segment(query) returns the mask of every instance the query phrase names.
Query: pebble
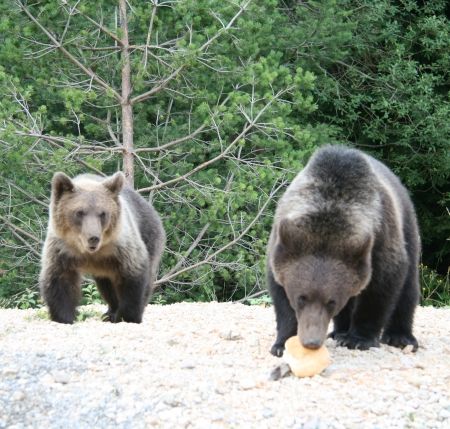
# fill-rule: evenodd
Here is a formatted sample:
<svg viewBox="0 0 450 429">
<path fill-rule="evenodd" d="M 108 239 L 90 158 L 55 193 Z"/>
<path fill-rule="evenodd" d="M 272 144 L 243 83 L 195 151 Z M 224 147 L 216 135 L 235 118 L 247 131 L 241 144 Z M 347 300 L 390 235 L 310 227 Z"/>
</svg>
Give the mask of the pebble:
<svg viewBox="0 0 450 429">
<path fill-rule="evenodd" d="M 186 360 L 187 361 L 183 361 L 180 365 L 180 368 L 183 369 L 193 369 L 197 366 L 196 365 L 194 361 Z"/>
<path fill-rule="evenodd" d="M 24 400 L 26 396 L 24 392 L 20 391 L 18 391 L 14 393 L 11 398 L 14 401 L 20 401 Z"/>
<path fill-rule="evenodd" d="M 223 332 L 222 331 L 219 335 L 219 337 L 225 340 L 230 341 L 235 341 L 240 340 L 243 338 L 241 334 L 236 332 L 234 332 L 231 330 Z"/>
<path fill-rule="evenodd" d="M 439 413 L 439 417 L 444 420 L 445 419 L 450 419 L 450 410 L 445 409 L 441 409 Z M 450 426 L 450 421 L 449 424 Z"/>
<path fill-rule="evenodd" d="M 225 395 L 230 390 L 225 382 L 218 382 L 214 387 L 214 392 L 220 395 Z"/>
<path fill-rule="evenodd" d="M 15 376 L 19 373 L 19 369 L 11 367 L 7 368 L 4 368 L 2 371 L 2 375 L 5 377 L 10 377 Z"/>
<path fill-rule="evenodd" d="M 0 346 L 0 429 L 39 427 L 77 429 L 108 429 L 112 427 L 122 429 L 166 428 L 170 427 L 200 429 L 255 427 L 261 428 L 336 429 L 352 428 L 371 429 L 381 428 L 448 429 L 450 418 L 450 363 L 442 357 L 449 346 L 450 309 L 419 308 L 415 318 L 415 334 L 422 346 L 417 353 L 408 353 L 386 346 L 364 352 L 337 347 L 333 340 L 326 341 L 334 363 L 321 375 L 308 379 L 286 377 L 277 382 L 268 381 L 268 373 L 281 361 L 268 353 L 274 337 L 275 319 L 273 309 L 226 303 L 182 303 L 166 306 L 153 305 L 147 308 L 142 325 L 121 324 L 113 325 L 90 319 L 68 327 L 36 318 L 32 310 L 0 310 L 0 326 L 8 331 Z"/>
<path fill-rule="evenodd" d="M 254 380 L 247 378 L 246 379 L 242 379 L 240 382 L 240 388 L 243 390 L 248 390 L 256 388 L 257 386 L 256 382 Z"/>
<path fill-rule="evenodd" d="M 262 414 L 263 417 L 267 419 L 268 418 L 270 418 L 274 416 L 274 414 L 273 410 L 268 408 L 264 408 Z"/>
<path fill-rule="evenodd" d="M 70 374 L 67 373 L 62 371 L 53 371 L 52 374 L 53 379 L 56 383 L 65 384 L 69 383 L 70 379 Z"/>
</svg>

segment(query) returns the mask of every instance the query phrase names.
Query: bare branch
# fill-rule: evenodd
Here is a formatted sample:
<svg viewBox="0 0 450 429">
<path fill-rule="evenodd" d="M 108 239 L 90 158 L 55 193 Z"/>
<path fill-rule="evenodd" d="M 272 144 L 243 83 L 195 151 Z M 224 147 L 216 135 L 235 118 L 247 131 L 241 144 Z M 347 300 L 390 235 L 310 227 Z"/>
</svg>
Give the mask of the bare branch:
<svg viewBox="0 0 450 429">
<path fill-rule="evenodd" d="M 28 197 L 32 201 L 43 206 L 43 207 L 48 208 L 48 201 L 46 202 L 44 202 L 38 199 L 33 195 L 29 193 L 14 183 L 10 181 L 7 181 L 8 185 L 12 187 Z"/>
<path fill-rule="evenodd" d="M 179 75 L 179 73 L 187 66 L 183 65 L 175 70 L 168 76 L 164 79 L 156 86 L 150 90 L 142 94 L 132 98 L 131 103 L 134 104 L 145 100 L 157 93 L 163 89 L 175 78 Z M 227 25 L 223 26 L 214 36 L 206 42 L 198 49 L 198 53 L 205 51 L 211 44 L 225 32 L 229 30 L 238 18 L 247 8 L 251 1 L 249 0 L 243 4 Z"/>
<path fill-rule="evenodd" d="M 149 152 L 159 152 L 167 149 L 171 147 L 192 139 L 193 139 L 198 135 L 204 131 L 207 125 L 208 124 L 203 124 L 191 133 L 190 134 L 159 146 L 150 148 L 139 148 L 135 149 L 134 153 L 144 152 L 148 153 Z M 224 106 L 229 100 L 230 96 L 228 95 L 218 106 Z M 170 117 L 167 115 L 167 119 Z M 213 120 L 214 123 L 214 117 Z"/>
<path fill-rule="evenodd" d="M 249 122 L 246 123 L 243 129 L 239 134 L 219 155 L 197 166 L 188 172 L 178 177 L 150 187 L 138 189 L 138 192 L 147 192 L 152 191 L 166 187 L 187 179 L 190 176 L 221 159 L 225 157 L 242 138 L 254 127 L 261 116 L 273 102 L 281 97 L 285 93 L 290 91 L 293 87 L 289 87 L 280 91 L 276 94 L 267 103 L 256 115 L 253 119 L 247 116 Z"/>
<path fill-rule="evenodd" d="M 153 0 L 155 1 L 152 1 L 152 11 L 148 30 L 145 48 L 143 61 L 143 65 L 144 69 L 147 67 L 148 53 L 148 48 L 150 44 L 153 27 L 154 19 L 156 14 L 157 8 L 157 0 Z"/>
<path fill-rule="evenodd" d="M 237 303 L 240 303 L 247 302 L 252 299 L 259 297 L 263 295 L 268 294 L 268 291 L 266 290 L 263 290 L 259 291 L 250 295 L 246 296 L 243 298 L 233 302 Z"/>
<path fill-rule="evenodd" d="M 19 135 L 30 137 L 34 137 L 38 139 L 42 139 L 59 148 L 64 148 L 64 143 L 70 143 L 78 149 L 80 148 L 80 145 L 70 140 L 65 138 L 46 135 L 31 132 L 27 133 L 18 131 L 14 132 Z M 76 156 L 72 158 L 85 167 L 99 175 L 104 176 L 106 175 L 102 172 L 95 167 L 90 165 L 81 159 Z"/>
<path fill-rule="evenodd" d="M 131 104 L 135 104 L 143 101 L 149 98 L 153 95 L 157 93 L 166 87 L 168 83 L 174 79 L 182 70 L 185 66 L 184 65 L 179 67 L 175 70 L 166 78 L 157 85 L 150 90 L 142 94 L 132 98 L 131 100 Z"/>
<path fill-rule="evenodd" d="M 75 10 L 81 15 L 94 25 L 104 33 L 107 35 L 111 38 L 121 46 L 123 46 L 123 43 L 121 39 L 114 33 L 108 29 L 98 22 L 91 18 L 86 14 L 74 6 L 73 9 Z"/>
<path fill-rule="evenodd" d="M 202 229 L 195 240 L 193 242 L 189 248 L 174 266 L 165 275 L 165 277 L 169 276 L 177 271 L 183 264 L 187 259 L 194 249 L 196 248 L 206 232 L 210 225 L 210 223 L 207 223 Z"/>
<path fill-rule="evenodd" d="M 200 52 L 204 51 L 209 46 L 218 38 L 225 32 L 229 30 L 233 25 L 234 23 L 239 17 L 248 7 L 251 2 L 251 0 L 247 0 L 240 8 L 239 10 L 233 17 L 225 27 L 223 23 L 219 18 L 219 22 L 222 24 L 222 28 L 210 39 L 202 45 L 199 49 Z M 216 18 L 217 19 L 217 15 L 214 15 Z"/>
<path fill-rule="evenodd" d="M 148 153 L 149 152 L 159 152 L 166 149 L 192 139 L 196 137 L 199 134 L 206 128 L 206 124 L 203 124 L 190 134 L 167 143 L 160 146 L 148 148 L 139 148 L 135 149 L 134 153 L 144 152 Z"/>
<path fill-rule="evenodd" d="M 111 125 L 111 112 L 109 109 L 107 113 L 106 125 L 108 132 L 111 138 L 117 146 L 121 149 L 122 149 L 122 145 L 114 132 Z"/>
<path fill-rule="evenodd" d="M 274 195 L 284 186 L 286 182 L 282 181 L 277 187 L 272 190 L 264 203 L 256 215 L 253 219 L 247 226 L 244 230 L 231 241 L 217 250 L 213 253 L 203 260 L 196 263 L 188 267 L 182 269 L 174 273 L 165 275 L 161 278 L 156 281 L 155 284 L 158 285 L 169 282 L 170 281 L 181 274 L 206 264 L 210 264 L 216 256 L 240 241 L 260 218 L 264 212 L 267 206 L 272 200 Z"/>
<path fill-rule="evenodd" d="M 20 0 L 16 0 L 18 5 L 25 13 L 39 28 L 50 40 L 53 43 L 54 47 L 61 51 L 63 55 L 90 77 L 106 91 L 112 94 L 120 103 L 121 97 L 118 92 L 96 74 L 93 70 L 89 68 L 84 65 L 68 51 L 64 47 L 36 18 L 24 4 Z"/>
<path fill-rule="evenodd" d="M 0 218 L 6 226 L 7 226 L 12 230 L 25 236 L 37 243 L 42 245 L 42 241 L 32 234 L 26 231 L 10 222 L 7 218 L 1 215 L 0 214 Z"/>
</svg>

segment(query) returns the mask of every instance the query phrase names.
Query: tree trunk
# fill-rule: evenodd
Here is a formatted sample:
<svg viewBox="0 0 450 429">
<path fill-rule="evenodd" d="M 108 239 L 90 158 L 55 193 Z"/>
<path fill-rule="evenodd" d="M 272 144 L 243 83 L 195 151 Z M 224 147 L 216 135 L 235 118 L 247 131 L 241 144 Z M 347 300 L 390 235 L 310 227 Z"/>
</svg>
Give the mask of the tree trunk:
<svg viewBox="0 0 450 429">
<path fill-rule="evenodd" d="M 127 19 L 126 0 L 119 0 L 120 14 L 120 25 L 122 33 L 122 50 L 121 54 L 122 60 L 122 99 L 121 103 L 122 119 L 122 134 L 123 156 L 123 168 L 127 181 L 130 186 L 134 187 L 134 155 L 133 132 L 133 111 L 131 101 L 131 94 L 132 90 L 131 83 L 131 69 L 129 53 L 129 49 L 128 28 Z"/>
</svg>

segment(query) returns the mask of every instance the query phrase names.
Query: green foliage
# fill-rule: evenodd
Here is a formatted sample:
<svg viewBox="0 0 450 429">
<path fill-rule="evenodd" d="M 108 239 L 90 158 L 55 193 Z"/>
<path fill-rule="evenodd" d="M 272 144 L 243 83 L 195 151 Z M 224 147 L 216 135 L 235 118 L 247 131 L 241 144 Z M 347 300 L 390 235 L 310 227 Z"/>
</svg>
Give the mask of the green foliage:
<svg viewBox="0 0 450 429">
<path fill-rule="evenodd" d="M 15 304 L 16 304 L 18 308 L 22 309 L 26 309 L 33 308 L 37 307 L 39 302 L 39 293 L 35 290 L 26 289 L 25 293 L 21 294 L 19 298 Z"/>
<path fill-rule="evenodd" d="M 436 307 L 445 306 L 450 306 L 450 270 L 445 277 L 437 275 L 435 271 L 431 270 L 425 266 L 421 266 L 421 276 L 422 296 L 421 305 L 438 306 Z"/>
<path fill-rule="evenodd" d="M 250 297 L 243 302 L 247 304 L 250 305 L 255 305 L 264 306 L 266 307 L 272 305 L 272 299 L 267 293 L 260 296 L 254 297 L 255 298 Z"/>
<path fill-rule="evenodd" d="M 91 318 L 101 320 L 101 316 L 102 316 L 101 312 L 95 309 L 96 308 L 83 307 L 79 307 L 78 309 L 78 313 L 76 319 L 77 323 L 78 322 L 84 321 Z"/>
<path fill-rule="evenodd" d="M 103 304 L 104 302 L 102 299 L 100 294 L 95 284 L 90 282 L 85 285 L 82 289 L 82 299 L 81 304 L 84 305 L 99 304 Z"/>
<path fill-rule="evenodd" d="M 424 244 L 424 264 L 445 274 L 450 251 L 450 218 L 445 210 L 450 206 L 449 43 L 448 7 L 444 0 L 391 2 L 387 0 L 253 1 L 228 30 L 223 28 L 238 12 L 238 3 L 215 0 L 184 0 L 160 4 L 154 16 L 152 2 L 132 1 L 129 17 L 130 43 L 137 48 L 130 53 L 133 96 L 147 92 L 179 69 L 179 73 L 150 98 L 133 106 L 135 150 L 140 151 L 135 174 L 135 188 L 147 188 L 186 175 L 204 163 L 219 158 L 178 183 L 144 193 L 162 216 L 169 240 L 159 276 L 169 272 L 177 263 L 182 268 L 199 262 L 237 237 L 251 221 L 276 184 L 293 178 L 315 148 L 325 143 L 346 142 L 368 151 L 391 166 L 411 190 L 419 215 Z M 117 26 L 117 1 L 36 1 L 28 7 L 41 24 L 64 43 L 65 55 L 57 49 L 46 49 L 50 40 L 11 0 L 0 3 L 0 303 L 7 305 L 34 305 L 38 274 L 40 249 L 45 235 L 50 178 L 59 169 L 70 175 L 88 171 L 109 174 L 122 167 L 122 155 L 110 133 L 121 139 L 121 109 L 113 91 L 120 93 L 123 61 L 112 38 L 92 23 L 94 19 L 120 38 L 122 32 Z M 182 300 L 200 301 L 242 299 L 263 287 L 265 250 L 277 194 L 262 215 L 236 244 L 217 254 L 214 259 L 169 281 L 154 297 L 152 302 L 167 303 Z M 106 89 L 81 72 L 68 56 L 75 57 L 105 82 Z M 98 303 L 99 294 L 91 283 L 83 289 L 83 303 Z M 191 134 L 202 126 L 202 131 L 167 150 L 158 152 L 158 147 Z M 245 133 L 243 128 L 262 111 L 257 126 Z M 148 38 L 150 49 L 142 49 Z M 199 236 L 198 245 L 189 248 Z M 425 280 L 433 285 L 431 274 Z"/>
<path fill-rule="evenodd" d="M 189 174 L 193 168 L 218 157 L 216 162 L 182 182 L 153 193 L 149 197 L 162 216 L 168 235 L 168 248 L 161 269 L 162 275 L 179 261 L 203 228 L 207 227 L 198 245 L 189 255 L 182 267 L 199 262 L 234 239 L 252 221 L 274 185 L 293 176 L 315 146 L 327 140 L 327 129 L 309 125 L 305 119 L 317 108 L 313 100 L 314 76 L 307 70 L 290 66 L 278 42 L 277 30 L 287 22 L 274 1 L 252 2 L 228 29 L 223 28 L 240 10 L 234 2 L 185 0 L 158 7 L 150 36 L 148 32 L 153 6 L 147 2 L 134 2 L 129 21 L 131 43 L 139 47 L 145 43 L 163 48 L 137 49 L 131 55 L 131 74 L 134 96 L 149 90 L 179 67 L 183 71 L 151 99 L 133 106 L 135 150 L 153 148 L 187 135 L 203 125 L 205 131 L 161 155 L 143 152 L 136 166 L 135 184 L 139 189 L 161 182 Z M 0 208 L 0 215 L 14 226 L 2 225 L 2 241 L 10 250 L 0 250 L 0 261 L 6 273 L 0 280 L 0 298 L 28 288 L 36 289 L 40 249 L 45 233 L 50 180 L 54 171 L 62 170 L 71 175 L 95 168 L 109 174 L 121 167 L 121 152 L 89 151 L 93 146 L 115 148 L 110 136 L 111 130 L 120 136 L 121 112 L 113 91 L 120 93 L 122 58 L 109 50 L 115 44 L 86 17 L 96 20 L 120 37 L 120 29 L 116 29 L 116 6 L 114 2 L 68 2 L 67 6 L 51 0 L 28 5 L 31 13 L 59 40 L 63 37 L 65 52 L 39 50 L 49 42 L 48 37 L 16 7 L 1 6 L 1 23 L 8 31 L 1 35 L 0 60 L 9 67 L 1 76 L 0 110 L 5 126 L 1 132 L 2 191 L 7 201 Z M 263 215 L 237 244 L 218 254 L 211 263 L 177 276 L 164 288 L 164 302 L 172 302 L 182 299 L 199 301 L 239 299 L 262 286 L 263 258 L 271 221 L 269 216 Z M 106 90 L 82 74 L 70 56 L 92 69 L 111 89 Z M 84 289 L 84 302 L 98 300 L 92 285 Z M 261 125 L 246 132 L 246 125 L 253 119 Z M 49 136 L 43 140 L 25 136 L 36 133 Z M 76 5 L 77 10 L 67 22 L 69 8 Z M 273 202 L 266 211 L 273 211 Z"/>
<path fill-rule="evenodd" d="M 399 175 L 410 191 L 418 211 L 424 247 L 423 258 L 425 264 L 446 274 L 450 254 L 450 218 L 447 212 L 450 202 L 450 91 L 450 27 L 448 3 L 442 0 L 419 2 L 411 0 L 396 2 L 385 0 L 370 1 L 362 0 L 348 0 L 339 3 L 340 10 L 335 23 L 329 22 L 326 28 L 333 35 L 333 24 L 342 31 L 329 46 L 333 46 L 332 62 L 327 47 L 317 54 L 313 47 L 305 49 L 301 46 L 295 50 L 295 63 L 317 74 L 315 91 L 318 107 L 314 114 L 314 121 L 327 124 L 335 129 L 337 140 L 348 141 L 384 161 Z M 313 11 L 302 3 L 292 13 L 292 19 L 300 24 L 310 19 L 309 14 L 320 16 L 327 13 L 321 2 L 314 2 L 318 9 Z"/>
</svg>

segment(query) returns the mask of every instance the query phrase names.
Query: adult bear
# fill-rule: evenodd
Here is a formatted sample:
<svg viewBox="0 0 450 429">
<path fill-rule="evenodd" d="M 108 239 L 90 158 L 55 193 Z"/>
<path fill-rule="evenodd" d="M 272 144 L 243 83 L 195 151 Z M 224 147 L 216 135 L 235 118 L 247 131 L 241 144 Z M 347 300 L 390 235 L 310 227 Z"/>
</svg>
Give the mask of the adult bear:
<svg viewBox="0 0 450 429">
<path fill-rule="evenodd" d="M 99 176 L 86 174 L 71 179 L 63 173 L 55 173 L 52 180 L 52 188 L 48 229 L 42 255 L 42 267 L 40 275 L 40 286 L 41 294 L 49 309 L 51 320 L 62 323 L 73 323 L 81 295 L 81 273 L 87 273 L 93 275 L 100 293 L 108 305 L 108 310 L 103 317 L 105 321 L 118 322 L 122 321 L 140 323 L 151 292 L 165 243 L 165 233 L 160 219 L 154 208 L 136 192 L 125 184 L 125 177 L 121 172 L 105 179 Z"/>
<path fill-rule="evenodd" d="M 381 342 L 402 348 L 411 344 L 415 352 L 419 344 L 412 333 L 413 315 L 419 299 L 419 283 L 418 268 L 420 249 L 420 240 L 415 212 L 407 191 L 396 176 L 383 164 L 360 151 L 340 146 L 326 146 L 315 153 L 306 166 L 296 177 L 278 202 L 268 246 L 267 263 L 267 279 L 276 314 L 277 336 L 270 353 L 282 356 L 286 339 L 297 334 L 304 347 L 312 349 L 320 347 L 325 340 L 330 319 L 334 320 L 334 331 L 330 334 L 339 345 L 362 350 L 379 346 L 379 337 L 382 332 Z"/>
</svg>

